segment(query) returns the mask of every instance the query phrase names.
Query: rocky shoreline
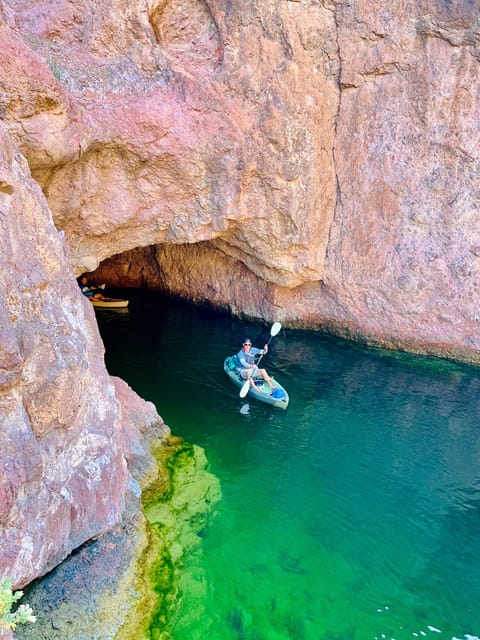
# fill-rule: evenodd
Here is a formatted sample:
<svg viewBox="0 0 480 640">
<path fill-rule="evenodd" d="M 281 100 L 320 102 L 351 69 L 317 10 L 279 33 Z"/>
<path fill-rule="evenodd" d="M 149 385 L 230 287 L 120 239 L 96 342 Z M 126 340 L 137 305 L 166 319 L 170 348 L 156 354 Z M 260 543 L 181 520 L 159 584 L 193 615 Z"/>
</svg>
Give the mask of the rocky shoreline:
<svg viewBox="0 0 480 640">
<path fill-rule="evenodd" d="M 164 628 L 177 604 L 182 556 L 201 543 L 198 530 L 204 528 L 220 495 L 218 480 L 207 471 L 208 463 L 202 450 L 169 435 L 151 441 L 155 462 L 145 475 L 145 468 L 133 470 L 135 474 L 141 474 L 144 507 L 140 504 L 139 495 L 130 494 L 123 520 L 110 531 L 80 547 L 49 574 L 31 584 L 26 590 L 24 597 L 36 612 L 37 623 L 16 628 L 16 640 L 115 640 L 148 640 L 150 626 L 155 625 L 155 637 L 164 640 L 171 637 Z"/>
</svg>

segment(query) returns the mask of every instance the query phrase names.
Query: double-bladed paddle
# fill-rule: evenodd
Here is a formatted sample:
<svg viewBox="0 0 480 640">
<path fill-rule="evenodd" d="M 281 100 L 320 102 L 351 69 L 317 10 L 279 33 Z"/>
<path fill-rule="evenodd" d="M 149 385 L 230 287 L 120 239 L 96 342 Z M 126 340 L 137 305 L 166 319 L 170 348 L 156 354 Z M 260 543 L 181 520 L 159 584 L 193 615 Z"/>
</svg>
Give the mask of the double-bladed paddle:
<svg viewBox="0 0 480 640">
<path fill-rule="evenodd" d="M 270 332 L 270 337 L 267 343 L 267 348 L 270 343 L 271 339 L 275 336 L 280 332 L 282 326 L 280 322 L 275 322 L 272 326 Z M 250 385 L 250 379 L 247 379 L 242 386 L 239 394 L 240 398 L 244 398 L 248 393 Z M 263 357 L 263 352 L 256 364 L 256 369 L 258 369 L 258 365 Z"/>
</svg>

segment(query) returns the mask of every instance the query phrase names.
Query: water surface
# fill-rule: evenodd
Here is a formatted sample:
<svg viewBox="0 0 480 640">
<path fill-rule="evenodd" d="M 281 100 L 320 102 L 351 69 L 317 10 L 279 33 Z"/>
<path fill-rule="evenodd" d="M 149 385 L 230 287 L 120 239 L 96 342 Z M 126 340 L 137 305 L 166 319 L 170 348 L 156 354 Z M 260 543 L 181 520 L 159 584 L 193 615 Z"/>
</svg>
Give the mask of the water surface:
<svg viewBox="0 0 480 640">
<path fill-rule="evenodd" d="M 240 398 L 221 368 L 224 357 L 238 350 L 245 334 L 261 347 L 269 337 L 269 327 L 242 322 L 152 294 L 128 292 L 132 301 L 128 312 L 97 312 L 105 347 L 108 370 L 122 377 L 143 397 L 153 401 L 173 433 L 205 448 L 212 472 L 219 477 L 223 496 L 197 548 L 185 559 L 182 576 L 182 596 L 169 627 L 174 640 L 373 640 L 377 638 L 465 638 L 480 636 L 480 370 L 448 362 L 372 350 L 329 337 L 307 332 L 282 332 L 274 338 L 263 364 L 289 389 L 290 404 L 286 412 Z"/>
</svg>

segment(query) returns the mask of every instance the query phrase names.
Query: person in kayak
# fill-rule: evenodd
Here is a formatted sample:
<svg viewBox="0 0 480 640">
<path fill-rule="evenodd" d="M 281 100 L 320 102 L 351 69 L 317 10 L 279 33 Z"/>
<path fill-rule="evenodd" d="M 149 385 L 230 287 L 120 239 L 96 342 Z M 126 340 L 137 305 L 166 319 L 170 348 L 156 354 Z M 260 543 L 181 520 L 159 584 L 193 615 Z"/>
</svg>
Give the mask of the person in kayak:
<svg viewBox="0 0 480 640">
<path fill-rule="evenodd" d="M 86 276 L 82 276 L 78 282 L 79 285 L 82 292 L 86 297 L 90 297 L 96 300 L 108 300 L 105 296 L 94 287 L 90 287 Z M 104 288 L 106 286 L 101 284 L 100 288 Z"/>
<path fill-rule="evenodd" d="M 255 385 L 254 376 L 261 376 L 267 383 L 271 389 L 275 388 L 270 378 L 265 369 L 259 369 L 255 363 L 255 356 L 260 355 L 265 355 L 268 351 L 268 346 L 266 343 L 263 349 L 253 347 L 250 339 L 246 338 L 243 342 L 241 350 L 237 354 L 238 361 L 240 362 L 241 368 L 241 374 L 243 378 L 250 381 L 250 386 L 254 388 L 259 388 Z"/>
</svg>

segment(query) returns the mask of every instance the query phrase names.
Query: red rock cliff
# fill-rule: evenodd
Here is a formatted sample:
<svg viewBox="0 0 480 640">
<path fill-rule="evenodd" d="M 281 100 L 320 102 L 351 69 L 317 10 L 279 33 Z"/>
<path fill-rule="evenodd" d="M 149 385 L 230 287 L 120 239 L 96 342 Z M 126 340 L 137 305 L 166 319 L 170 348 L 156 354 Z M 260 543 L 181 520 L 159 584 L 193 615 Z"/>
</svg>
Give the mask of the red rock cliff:
<svg viewBox="0 0 480 640">
<path fill-rule="evenodd" d="M 479 0 L 415 3 L 303 1 L 236 2 L 165 0 L 59 2 L 4 0 L 1 57 L 4 118 L 47 198 L 57 227 L 65 231 L 75 272 L 95 269 L 101 260 L 140 247 L 155 246 L 153 268 L 131 269 L 139 257 L 128 253 L 101 274 L 115 282 L 134 285 L 138 278 L 189 298 L 210 300 L 239 312 L 282 320 L 294 326 L 324 327 L 387 344 L 479 361 L 478 306 L 480 227 L 478 223 L 479 83 Z"/>
<path fill-rule="evenodd" d="M 21 586 L 54 567 L 79 545 L 111 527 L 121 519 L 127 491 L 135 487 L 126 464 L 134 448 L 137 456 L 141 428 L 160 420 L 153 406 L 140 400 L 126 384 L 109 378 L 104 365 L 103 350 L 91 305 L 80 292 L 69 265 L 69 250 L 63 234 L 55 229 L 47 203 L 37 183 L 31 177 L 27 162 L 15 147 L 4 125 L 0 123 L 0 524 L 0 576 L 9 575 L 16 586 Z"/>
<path fill-rule="evenodd" d="M 480 106 L 478 0 L 412 2 L 309 0 L 294 1 L 182 0 L 4 0 L 0 7 L 0 72 L 2 272 L 1 276 L 2 432 L 0 523 L 4 529 L 1 556 L 19 584 L 50 566 L 76 544 L 118 518 L 128 477 L 118 433 L 122 431 L 121 409 L 104 365 L 92 314 L 78 295 L 72 275 L 94 270 L 104 259 L 99 276 L 113 284 L 135 285 L 141 282 L 196 300 L 207 300 L 238 312 L 305 327 L 321 327 L 392 346 L 480 361 L 479 304 L 480 256 L 479 193 Z M 55 534 L 42 542 L 42 528 L 47 521 Z M 25 523 L 38 517 L 39 531 L 30 534 Z M 66 518 L 69 531 L 53 526 Z M 109 482 L 113 465 L 117 483 Z"/>
</svg>

